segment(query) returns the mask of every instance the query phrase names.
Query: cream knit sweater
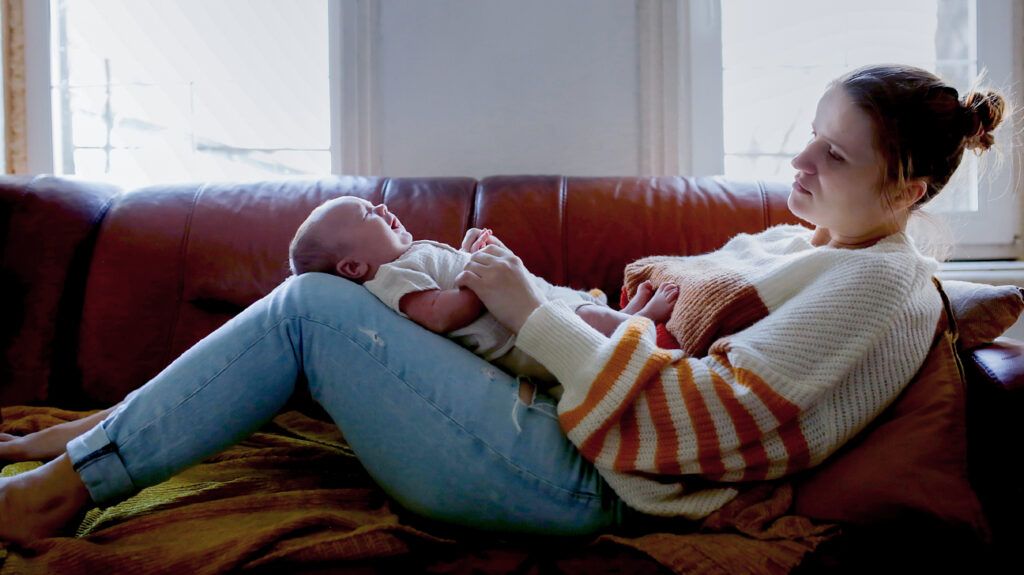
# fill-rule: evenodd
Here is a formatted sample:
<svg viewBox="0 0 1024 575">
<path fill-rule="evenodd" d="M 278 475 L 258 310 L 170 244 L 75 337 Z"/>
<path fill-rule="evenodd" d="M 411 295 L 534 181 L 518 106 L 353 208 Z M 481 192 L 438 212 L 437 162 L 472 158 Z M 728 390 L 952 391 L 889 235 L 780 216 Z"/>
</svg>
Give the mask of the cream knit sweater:
<svg viewBox="0 0 1024 575">
<path fill-rule="evenodd" d="M 918 371 L 928 352 L 943 304 L 931 280 L 938 263 L 920 254 L 905 233 L 894 234 L 868 248 L 853 250 L 811 246 L 811 232 L 799 226 L 778 226 L 755 235 L 741 234 L 712 254 L 681 258 L 647 258 L 627 267 L 627 285 L 647 276 L 658 282 L 670 277 L 683 284 L 669 328 L 683 344 L 681 351 L 657 348 L 653 323 L 639 316 L 623 323 L 609 339 L 587 325 L 566 305 L 549 301 L 533 312 L 519 333 L 518 345 L 556 375 L 565 390 L 557 409 L 565 433 L 628 505 L 647 514 L 702 518 L 728 502 L 738 491 L 728 483 L 776 478 L 818 464 L 862 429 L 894 399 Z M 736 323 L 735 332 L 716 333 L 714 324 Z M 688 324 L 699 337 L 684 338 Z"/>
</svg>

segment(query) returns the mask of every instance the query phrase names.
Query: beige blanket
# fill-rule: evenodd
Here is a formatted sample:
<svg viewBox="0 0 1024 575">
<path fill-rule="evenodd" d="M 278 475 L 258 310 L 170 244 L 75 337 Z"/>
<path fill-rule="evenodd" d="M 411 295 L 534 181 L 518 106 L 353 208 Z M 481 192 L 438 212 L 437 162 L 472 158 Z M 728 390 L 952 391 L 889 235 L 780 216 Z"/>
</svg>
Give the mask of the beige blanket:
<svg viewBox="0 0 1024 575">
<path fill-rule="evenodd" d="M 491 573 L 528 570 L 572 572 L 656 572 L 659 564 L 677 573 L 787 573 L 820 543 L 838 534 L 838 528 L 788 514 L 793 495 L 789 483 L 759 484 L 704 521 L 696 533 L 654 533 L 636 537 L 604 534 L 589 541 L 557 542 L 550 539 L 514 542 L 427 525 L 399 509 L 373 484 L 333 424 L 287 410 L 247 440 L 157 486 L 151 487 L 111 508 L 88 510 L 67 533 L 22 547 L 11 544 L 0 550 L 0 574 L 64 573 L 179 573 L 213 574 L 240 571 L 288 572 L 335 568 Z M 18 406 L 3 408 L 0 432 L 23 434 L 89 414 L 51 408 Z M 2 474 L 10 476 L 40 464 L 25 462 L 5 466 Z"/>
</svg>

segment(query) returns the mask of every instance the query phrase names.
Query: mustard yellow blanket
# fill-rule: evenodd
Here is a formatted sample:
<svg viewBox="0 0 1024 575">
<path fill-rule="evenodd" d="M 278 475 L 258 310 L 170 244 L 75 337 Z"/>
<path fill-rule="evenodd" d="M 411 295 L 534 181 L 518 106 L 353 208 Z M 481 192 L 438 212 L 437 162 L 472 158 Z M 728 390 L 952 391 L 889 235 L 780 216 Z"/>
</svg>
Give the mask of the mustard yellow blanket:
<svg viewBox="0 0 1024 575">
<path fill-rule="evenodd" d="M 793 569 L 810 550 L 839 532 L 834 525 L 818 525 L 803 517 L 787 515 L 793 492 L 787 483 L 759 485 L 705 520 L 698 531 L 684 534 L 656 533 L 633 537 L 606 535 L 573 544 L 552 541 L 514 542 L 430 526 L 400 511 L 367 476 L 335 425 L 288 410 L 243 442 L 157 486 L 151 487 L 113 507 L 89 509 L 67 533 L 23 546 L 8 545 L 0 551 L 0 575 L 44 573 L 175 573 L 217 574 L 240 571 L 287 572 L 354 568 L 361 570 L 428 570 L 435 573 L 528 571 L 530 567 L 566 572 L 657 571 L 661 565 L 677 573 L 784 573 Z M 15 406 L 3 408 L 0 431 L 20 435 L 90 414 L 52 408 Z M 38 461 L 5 465 L 1 475 L 9 476 L 40 465 Z"/>
</svg>

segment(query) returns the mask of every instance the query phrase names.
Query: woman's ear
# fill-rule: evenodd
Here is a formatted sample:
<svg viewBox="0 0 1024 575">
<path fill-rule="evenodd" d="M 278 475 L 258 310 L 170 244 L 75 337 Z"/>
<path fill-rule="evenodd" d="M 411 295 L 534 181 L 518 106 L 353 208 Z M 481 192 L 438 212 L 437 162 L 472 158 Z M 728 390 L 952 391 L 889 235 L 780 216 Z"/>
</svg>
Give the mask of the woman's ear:
<svg viewBox="0 0 1024 575">
<path fill-rule="evenodd" d="M 342 277 L 354 280 L 359 280 L 363 278 L 368 271 L 369 265 L 365 262 L 346 257 L 336 263 L 336 272 Z"/>
<path fill-rule="evenodd" d="M 923 179 L 915 179 L 907 182 L 904 185 L 895 195 L 894 200 L 895 207 L 908 209 L 918 203 L 924 197 L 927 192 L 927 182 Z"/>
</svg>

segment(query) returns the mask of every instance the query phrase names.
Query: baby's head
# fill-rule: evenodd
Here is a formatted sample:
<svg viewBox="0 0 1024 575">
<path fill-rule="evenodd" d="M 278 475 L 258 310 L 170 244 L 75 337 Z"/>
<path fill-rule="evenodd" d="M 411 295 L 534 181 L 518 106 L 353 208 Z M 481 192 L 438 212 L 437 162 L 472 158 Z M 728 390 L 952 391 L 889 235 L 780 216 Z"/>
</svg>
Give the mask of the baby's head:
<svg viewBox="0 0 1024 575">
<path fill-rule="evenodd" d="M 374 205 L 363 199 L 347 196 L 330 200 L 316 208 L 299 227 L 290 245 L 289 257 L 292 274 L 298 275 L 307 272 L 323 272 L 341 276 L 360 283 L 373 279 L 379 266 L 395 260 L 408 249 L 413 240 L 396 216 L 390 213 L 383 204 Z"/>
</svg>

